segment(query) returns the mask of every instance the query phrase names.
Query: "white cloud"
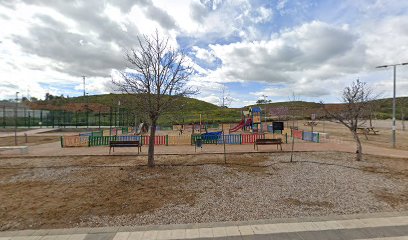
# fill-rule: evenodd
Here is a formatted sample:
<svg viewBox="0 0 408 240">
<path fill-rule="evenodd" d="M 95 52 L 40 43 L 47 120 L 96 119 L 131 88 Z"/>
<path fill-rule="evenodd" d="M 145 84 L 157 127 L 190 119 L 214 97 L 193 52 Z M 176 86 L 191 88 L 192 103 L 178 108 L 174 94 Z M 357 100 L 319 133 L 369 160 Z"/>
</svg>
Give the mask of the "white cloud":
<svg viewBox="0 0 408 240">
<path fill-rule="evenodd" d="M 349 31 L 320 22 L 311 22 L 290 30 L 285 31 L 268 41 L 239 42 L 225 45 L 216 44 L 210 46 L 215 56 L 222 61 L 222 66 L 210 74 L 210 76 L 214 74 L 219 76 L 228 81 L 261 81 L 273 83 L 284 83 L 297 81 L 302 78 L 307 79 L 324 79 L 341 75 L 343 73 L 351 72 L 360 67 L 353 62 L 348 62 L 349 55 L 356 59 L 360 59 L 359 54 L 363 54 L 356 35 Z"/>
<path fill-rule="evenodd" d="M 276 6 L 277 10 L 282 11 L 285 7 L 286 3 L 287 5 L 288 0 L 278 0 L 277 4 Z"/>
<path fill-rule="evenodd" d="M 213 53 L 209 51 L 206 49 L 201 48 L 196 46 L 195 45 L 192 49 L 195 53 L 195 57 L 204 61 L 208 63 L 211 63 L 215 61 L 216 59 Z"/>
<path fill-rule="evenodd" d="M 256 15 L 252 20 L 253 22 L 258 23 L 264 23 L 270 21 L 272 19 L 273 13 L 272 9 L 261 6 L 261 7 L 256 10 Z"/>
<path fill-rule="evenodd" d="M 68 1 L 18 0 L 0 5 L 0 40 L 1 75 L 0 98 L 11 98 L 16 91 L 25 92 L 29 87 L 32 96 L 41 97 L 48 91 L 57 94 L 80 95 L 82 89 L 80 75 L 89 75 L 89 90 L 93 93 L 103 93 L 109 90 L 111 68 L 119 69 L 126 66 L 122 49 L 134 46 L 138 35 L 151 33 L 157 28 L 162 35 L 170 36 L 171 45 L 193 50 L 188 55 L 194 55 L 198 61 L 187 59 L 197 72 L 191 84 L 201 89 L 203 97 L 211 98 L 223 83 L 261 81 L 269 84 L 262 92 L 269 96 L 291 95 L 293 88 L 301 95 L 319 98 L 324 95 L 331 95 L 359 76 L 362 80 L 369 79 L 374 85 L 384 89 L 390 97 L 392 69 L 374 70 L 374 66 L 408 61 L 408 18 L 407 14 L 408 2 L 380 0 L 374 1 L 364 0 L 360 1 L 344 0 L 338 10 L 328 9 L 327 14 L 307 15 L 303 13 L 313 5 L 307 1 L 295 1 L 279 0 L 271 10 L 270 4 L 246 0 L 178 0 L 100 1 L 94 0 L 78 1 L 74 4 Z M 408 67 L 399 67 L 397 72 L 398 94 L 405 95 L 408 91 Z M 243 103 L 253 101 L 239 96 L 233 96 Z M 208 64 L 212 67 L 221 62 L 215 70 L 207 69 Z M 338 13 L 343 9 L 349 9 L 348 14 Z M 323 19 L 327 22 L 306 20 Z M 203 61 L 207 62 L 203 66 L 197 65 Z M 279 30 L 280 23 L 286 27 Z M 295 26 L 285 23 L 293 21 Z M 346 19 L 353 13 L 353 19 Z M 284 22 L 274 22 L 275 18 Z M 90 5 L 94 11 L 88 11 Z"/>
</svg>

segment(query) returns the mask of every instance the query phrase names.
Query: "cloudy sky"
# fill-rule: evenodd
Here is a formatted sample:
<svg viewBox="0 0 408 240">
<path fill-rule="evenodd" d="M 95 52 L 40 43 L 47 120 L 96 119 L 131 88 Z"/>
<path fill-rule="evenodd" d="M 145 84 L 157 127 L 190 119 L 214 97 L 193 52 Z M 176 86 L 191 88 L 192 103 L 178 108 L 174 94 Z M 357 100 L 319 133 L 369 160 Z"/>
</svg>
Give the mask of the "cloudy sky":
<svg viewBox="0 0 408 240">
<path fill-rule="evenodd" d="M 286 101 L 294 92 L 301 100 L 334 102 L 339 101 L 339 94 L 344 87 L 357 78 L 370 84 L 385 97 L 392 97 L 392 69 L 375 69 L 379 65 L 408 62 L 408 1 L 392 0 L 319 0 L 137 0 L 0 0 L 0 99 L 10 99 L 19 91 L 24 96 L 43 98 L 45 94 L 79 96 L 83 94 L 82 75 L 87 76 L 87 93 L 92 94 L 110 93 L 111 89 L 111 75 L 127 66 L 124 56 L 124 50 L 135 46 L 137 35 L 153 33 L 157 28 L 160 33 L 170 38 L 173 45 L 186 51 L 196 71 L 191 81 L 201 92 L 195 97 L 217 104 L 223 87 L 232 101 L 231 106 L 244 106 L 264 97 L 273 101 Z M 408 66 L 399 66 L 397 70 L 397 96 L 408 96 Z"/>
</svg>

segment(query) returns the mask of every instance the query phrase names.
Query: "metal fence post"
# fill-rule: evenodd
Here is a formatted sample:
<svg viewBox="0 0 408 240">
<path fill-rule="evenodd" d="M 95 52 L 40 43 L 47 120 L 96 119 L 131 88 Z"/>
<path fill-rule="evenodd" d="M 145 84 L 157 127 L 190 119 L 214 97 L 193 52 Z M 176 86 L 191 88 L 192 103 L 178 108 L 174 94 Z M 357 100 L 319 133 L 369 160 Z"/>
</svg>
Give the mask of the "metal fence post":
<svg viewBox="0 0 408 240">
<path fill-rule="evenodd" d="M 3 128 L 7 127 L 6 126 L 6 120 L 5 122 L 6 116 L 5 105 L 3 105 Z"/>
</svg>

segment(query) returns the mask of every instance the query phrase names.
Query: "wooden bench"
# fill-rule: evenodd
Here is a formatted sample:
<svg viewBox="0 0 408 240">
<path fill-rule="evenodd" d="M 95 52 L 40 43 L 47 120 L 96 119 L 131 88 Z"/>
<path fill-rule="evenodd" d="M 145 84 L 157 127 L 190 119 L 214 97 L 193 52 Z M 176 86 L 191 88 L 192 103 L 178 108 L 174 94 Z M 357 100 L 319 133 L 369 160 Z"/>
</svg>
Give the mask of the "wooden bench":
<svg viewBox="0 0 408 240">
<path fill-rule="evenodd" d="M 141 145 L 140 141 L 110 141 L 109 144 L 109 155 L 111 152 L 112 147 L 113 149 L 113 153 L 115 147 L 137 147 L 138 149 L 138 155 L 141 151 Z"/>
<path fill-rule="evenodd" d="M 28 152 L 28 146 L 2 146 L 1 148 L 0 146 L 0 151 L 2 150 L 6 151 L 7 150 L 20 150 L 20 154 L 27 154 Z"/>
<path fill-rule="evenodd" d="M 357 128 L 358 133 L 360 133 L 364 134 L 366 139 L 368 140 L 368 136 L 366 135 L 369 135 L 371 133 L 375 135 L 378 135 L 376 134 L 380 131 L 374 129 L 373 127 L 359 127 L 361 128 Z"/>
<path fill-rule="evenodd" d="M 278 139 L 256 139 L 254 143 L 254 151 L 256 146 L 256 150 L 258 151 L 258 145 L 277 145 L 277 150 L 279 145 L 282 152 L 282 139 L 280 138 L 276 138 Z"/>
<path fill-rule="evenodd" d="M 372 128 L 367 128 L 368 133 L 372 133 L 371 132 L 375 135 L 378 135 L 376 134 L 380 131 L 379 130 L 375 130 L 374 127 L 370 127 Z"/>
<path fill-rule="evenodd" d="M 371 134 L 378 135 L 376 134 L 380 131 L 379 130 L 375 130 L 374 127 L 368 127 L 364 128 L 357 128 L 357 131 L 358 129 L 361 133 L 368 134 L 373 133 Z"/>
</svg>

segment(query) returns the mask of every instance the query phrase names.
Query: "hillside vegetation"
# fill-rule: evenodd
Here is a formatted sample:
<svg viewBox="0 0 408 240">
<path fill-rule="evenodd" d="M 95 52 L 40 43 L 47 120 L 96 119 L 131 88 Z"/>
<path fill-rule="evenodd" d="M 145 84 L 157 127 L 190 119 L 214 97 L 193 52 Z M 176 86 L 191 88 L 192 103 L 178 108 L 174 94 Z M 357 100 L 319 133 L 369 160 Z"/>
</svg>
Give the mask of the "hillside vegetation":
<svg viewBox="0 0 408 240">
<path fill-rule="evenodd" d="M 96 95 L 92 96 L 68 98 L 60 98 L 31 102 L 27 101 L 26 104 L 32 109 L 55 110 L 73 112 L 84 112 L 88 110 L 94 112 L 114 112 L 119 108 L 127 112 L 137 112 L 137 97 L 123 94 L 106 94 L 104 95 Z M 168 125 L 176 123 L 198 123 L 201 117 L 202 122 L 212 123 L 229 122 L 238 122 L 241 118 L 241 111 L 251 106 L 246 106 L 242 108 L 222 108 L 213 104 L 192 98 L 183 98 L 179 103 L 182 107 L 171 109 L 162 115 L 161 119 L 159 120 L 160 124 Z M 277 102 L 257 105 L 264 109 L 279 108 L 298 109 L 296 114 L 298 118 L 309 118 L 311 113 L 317 113 L 318 116 L 324 116 L 320 103 L 300 101 L 294 102 Z M 379 119 L 384 119 L 391 118 L 392 114 L 392 98 L 374 100 L 373 117 Z M 408 97 L 402 97 L 397 99 L 397 118 L 401 119 L 401 110 L 403 109 L 405 113 L 405 119 L 408 111 Z M 341 106 L 341 104 L 325 104 L 329 108 L 333 108 L 333 106 Z"/>
</svg>

